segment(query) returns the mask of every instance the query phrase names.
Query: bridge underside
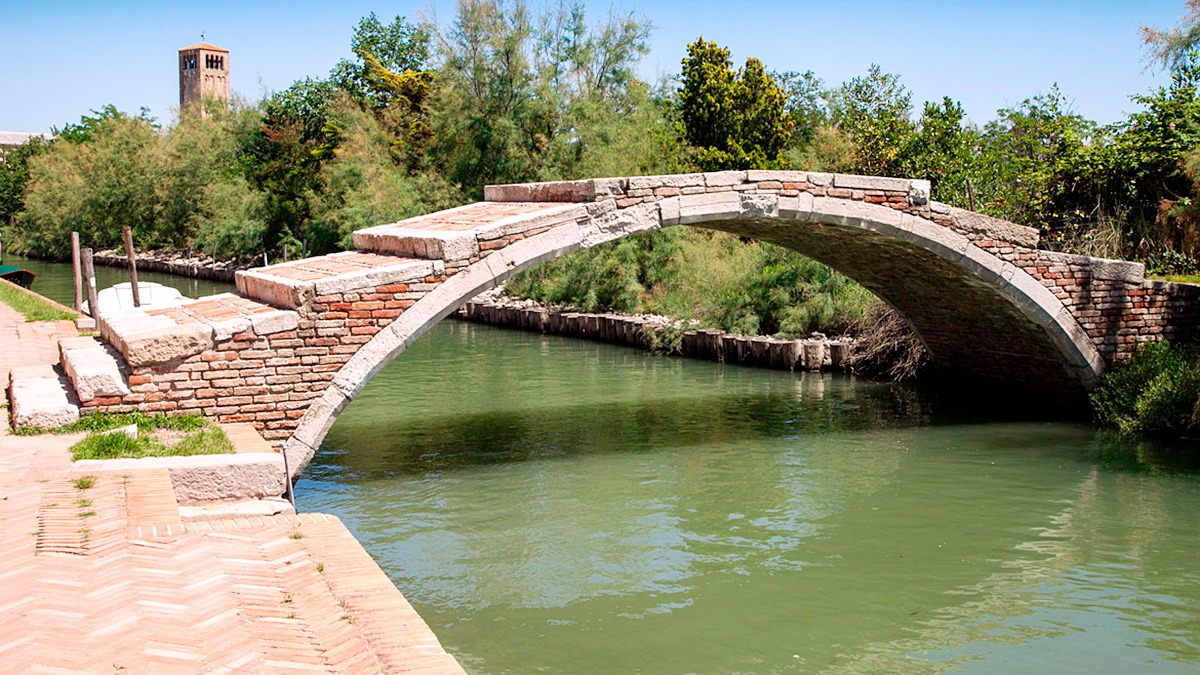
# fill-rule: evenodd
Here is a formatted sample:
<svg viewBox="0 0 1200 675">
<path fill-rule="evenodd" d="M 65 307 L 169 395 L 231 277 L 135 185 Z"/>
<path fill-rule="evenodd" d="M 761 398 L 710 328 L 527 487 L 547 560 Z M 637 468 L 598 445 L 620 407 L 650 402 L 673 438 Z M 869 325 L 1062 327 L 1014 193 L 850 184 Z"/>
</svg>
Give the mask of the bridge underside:
<svg viewBox="0 0 1200 675">
<path fill-rule="evenodd" d="M 1089 385 L 1044 328 L 1026 315 L 992 283 L 920 245 L 864 229 L 808 222 L 755 219 L 712 224 L 708 227 L 781 245 L 820 261 L 850 277 L 893 306 L 909 323 L 929 352 L 933 364 L 948 378 L 995 383 L 1000 388 L 1073 403 L 1080 402 Z"/>
</svg>

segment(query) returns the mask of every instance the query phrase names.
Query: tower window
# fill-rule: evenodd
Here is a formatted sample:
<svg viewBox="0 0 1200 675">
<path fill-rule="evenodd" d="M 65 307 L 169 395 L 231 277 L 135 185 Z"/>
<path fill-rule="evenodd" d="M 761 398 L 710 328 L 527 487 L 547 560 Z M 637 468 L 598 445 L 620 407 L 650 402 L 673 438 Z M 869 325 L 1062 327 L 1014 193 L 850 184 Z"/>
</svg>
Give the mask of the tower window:
<svg viewBox="0 0 1200 675">
<path fill-rule="evenodd" d="M 205 61 L 207 69 L 222 69 L 224 58 L 223 56 L 214 55 L 208 54 Z"/>
</svg>

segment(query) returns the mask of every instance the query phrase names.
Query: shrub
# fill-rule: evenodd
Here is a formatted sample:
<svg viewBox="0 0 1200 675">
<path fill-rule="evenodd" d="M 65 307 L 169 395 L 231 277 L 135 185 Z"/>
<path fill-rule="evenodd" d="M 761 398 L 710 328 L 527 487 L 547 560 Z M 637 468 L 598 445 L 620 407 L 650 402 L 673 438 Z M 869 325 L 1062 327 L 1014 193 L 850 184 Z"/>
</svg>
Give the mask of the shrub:
<svg viewBox="0 0 1200 675">
<path fill-rule="evenodd" d="M 1126 434 L 1141 433 L 1181 435 L 1196 427 L 1199 422 L 1197 404 L 1200 399 L 1200 346 L 1194 343 L 1178 344 L 1163 341 L 1142 346 L 1130 359 L 1107 374 L 1091 397 L 1092 408 L 1097 423 L 1116 428 Z"/>
</svg>

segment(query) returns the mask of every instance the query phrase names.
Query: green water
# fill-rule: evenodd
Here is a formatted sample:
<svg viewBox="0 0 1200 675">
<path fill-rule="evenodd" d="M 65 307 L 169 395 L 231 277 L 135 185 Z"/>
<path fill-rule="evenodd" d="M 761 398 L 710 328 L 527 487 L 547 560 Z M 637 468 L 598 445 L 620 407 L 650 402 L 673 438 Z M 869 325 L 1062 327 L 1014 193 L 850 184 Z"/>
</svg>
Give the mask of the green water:
<svg viewBox="0 0 1200 675">
<path fill-rule="evenodd" d="M 74 304 L 74 285 L 71 265 L 27 258 L 14 254 L 4 253 L 4 264 L 15 265 L 30 270 L 37 275 L 30 288 L 44 296 L 70 307 Z M 233 283 L 191 278 L 139 269 L 138 274 L 139 282 L 153 282 L 178 289 L 185 296 L 192 298 L 221 293 L 236 291 Z M 98 291 L 116 284 L 129 282 L 128 269 L 95 265 L 95 270 Z"/>
<path fill-rule="evenodd" d="M 1196 673 L 1200 668 L 1200 476 L 1179 468 L 1170 448 L 1122 446 L 1081 423 L 998 420 L 989 408 L 968 417 L 901 389 L 842 377 L 798 375 L 651 356 L 633 350 L 447 321 L 441 324 L 380 373 L 339 419 L 297 489 L 300 509 L 338 514 L 470 673 L 1113 672 Z"/>
</svg>

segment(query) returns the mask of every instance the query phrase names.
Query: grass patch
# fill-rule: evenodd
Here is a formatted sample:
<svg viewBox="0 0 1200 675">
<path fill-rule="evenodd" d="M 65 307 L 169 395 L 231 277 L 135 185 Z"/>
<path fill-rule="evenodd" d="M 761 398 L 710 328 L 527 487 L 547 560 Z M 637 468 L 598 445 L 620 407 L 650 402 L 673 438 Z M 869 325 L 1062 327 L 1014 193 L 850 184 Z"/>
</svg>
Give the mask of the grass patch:
<svg viewBox="0 0 1200 675">
<path fill-rule="evenodd" d="M 185 456 L 207 454 L 227 454 L 233 452 L 233 447 L 224 432 L 211 422 L 197 415 L 171 417 L 159 415 L 123 414 L 98 414 L 54 431 L 62 433 L 77 431 L 91 431 L 90 435 L 71 447 L 73 460 L 97 459 L 134 458 L 154 456 Z M 131 424 L 138 424 L 138 435 L 132 438 L 122 433 L 104 433 Z"/>
<path fill-rule="evenodd" d="M 89 489 L 94 486 L 96 480 L 95 476 L 88 475 L 73 480 L 73 484 L 76 489 L 82 490 Z"/>
<path fill-rule="evenodd" d="M 0 283 L 0 302 L 9 306 L 21 313 L 27 321 L 51 321 L 65 319 L 75 319 L 79 315 L 72 312 L 65 312 L 50 304 L 35 294 L 25 292 L 11 285 L 4 283 Z"/>
<path fill-rule="evenodd" d="M 24 427 L 16 430 L 16 435 L 36 435 L 49 433 L 62 434 L 85 432 L 95 433 L 108 431 L 134 424 L 138 425 L 139 431 L 156 431 L 165 430 L 183 432 L 199 431 L 212 425 L 202 416 L 195 414 L 172 416 L 159 414 L 131 413 L 122 414 L 108 413 L 99 413 L 84 417 L 73 423 L 55 428 Z"/>
<path fill-rule="evenodd" d="M 1153 280 L 1194 284 L 1200 284 L 1200 275 L 1194 274 L 1166 274 L 1164 275 L 1147 275 Z"/>
</svg>

